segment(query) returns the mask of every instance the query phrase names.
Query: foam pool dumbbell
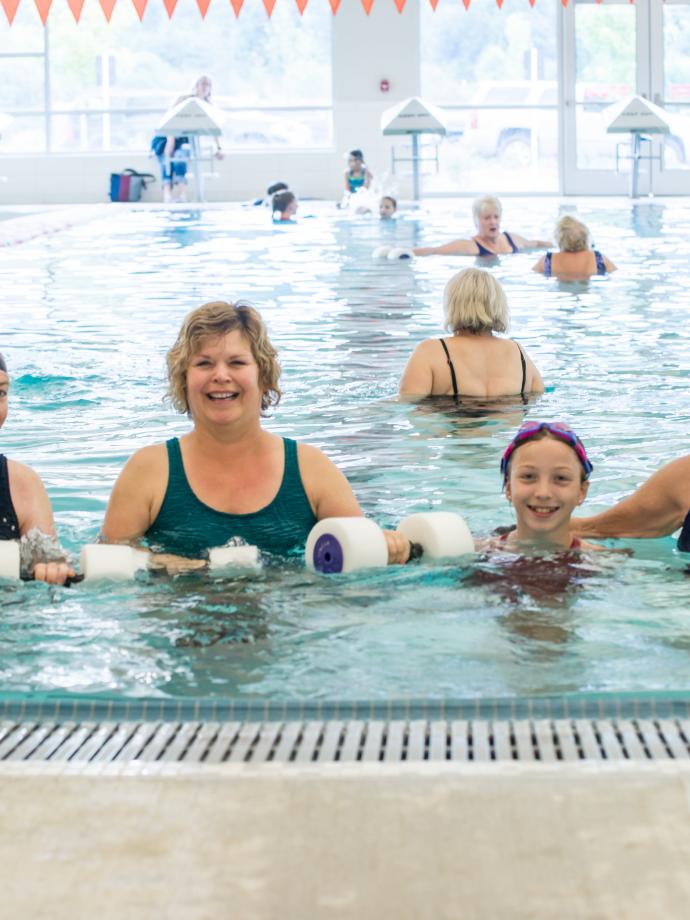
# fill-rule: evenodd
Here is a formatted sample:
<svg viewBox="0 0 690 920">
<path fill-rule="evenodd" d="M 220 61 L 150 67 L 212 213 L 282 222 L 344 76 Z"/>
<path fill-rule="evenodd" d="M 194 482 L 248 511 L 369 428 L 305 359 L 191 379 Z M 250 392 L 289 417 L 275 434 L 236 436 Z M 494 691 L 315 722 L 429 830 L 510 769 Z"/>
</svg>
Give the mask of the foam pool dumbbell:
<svg viewBox="0 0 690 920">
<path fill-rule="evenodd" d="M 20 579 L 21 566 L 19 545 L 18 541 L 6 540 L 0 542 L 0 578 L 16 580 Z"/>
<path fill-rule="evenodd" d="M 327 574 L 352 572 L 357 570 L 385 566 L 388 562 L 388 553 L 385 535 L 375 522 L 367 518 L 327 518 L 317 523 L 309 535 L 305 550 L 305 562 L 310 569 Z M 452 512 L 429 512 L 411 515 L 403 520 L 398 529 L 410 542 L 412 547 L 411 558 L 422 556 L 428 560 L 459 557 L 475 551 L 474 541 L 467 525 L 461 516 Z"/>
<path fill-rule="evenodd" d="M 375 248 L 372 253 L 372 259 L 387 259 L 392 248 L 393 247 L 384 245 Z"/>
<path fill-rule="evenodd" d="M 128 545 L 108 544 L 89 544 L 82 547 L 80 555 L 80 566 L 83 577 L 88 580 L 99 579 L 133 579 L 137 572 L 147 570 L 149 554 L 146 550 L 140 550 Z"/>
<path fill-rule="evenodd" d="M 393 247 L 388 253 L 386 257 L 389 260 L 394 261 L 398 260 L 399 261 L 411 260 L 415 258 L 413 249 L 401 247 Z"/>
<path fill-rule="evenodd" d="M 213 547 L 209 551 L 209 572 L 224 573 L 239 570 L 255 570 L 261 568 L 261 563 L 258 546 L 245 545 Z"/>
</svg>

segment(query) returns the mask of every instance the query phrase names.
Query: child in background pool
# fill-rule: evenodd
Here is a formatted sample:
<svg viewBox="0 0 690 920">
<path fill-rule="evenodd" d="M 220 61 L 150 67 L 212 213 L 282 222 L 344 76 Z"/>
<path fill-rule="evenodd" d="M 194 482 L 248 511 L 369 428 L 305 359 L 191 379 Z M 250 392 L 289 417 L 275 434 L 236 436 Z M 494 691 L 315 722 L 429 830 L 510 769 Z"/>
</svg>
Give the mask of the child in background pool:
<svg viewBox="0 0 690 920">
<path fill-rule="evenodd" d="M 575 509 L 583 503 L 587 494 L 592 467 L 582 443 L 573 430 L 561 422 L 535 422 L 524 422 L 506 449 L 501 462 L 501 470 L 506 497 L 514 506 L 517 522 L 515 530 L 490 539 L 483 548 L 516 550 L 531 549 L 552 551 L 556 552 L 583 549 L 599 549 L 597 545 L 585 543 L 571 534 L 571 516 Z"/>
<path fill-rule="evenodd" d="M 382 219 L 389 219 L 393 217 L 397 210 L 397 200 L 391 196 L 384 196 L 380 199 L 379 206 L 379 214 Z"/>
<path fill-rule="evenodd" d="M 351 194 L 357 191 L 361 188 L 369 188 L 373 177 L 371 173 L 364 162 L 364 158 L 362 150 L 358 149 L 352 149 L 348 155 L 348 167 L 345 171 L 345 192 Z"/>
<path fill-rule="evenodd" d="M 284 190 L 273 195 L 272 200 L 272 209 L 274 222 L 293 222 L 298 208 L 298 203 L 296 195 L 292 192 L 288 190 Z"/>
<path fill-rule="evenodd" d="M 53 515 L 48 495 L 40 478 L 32 469 L 0 454 L 0 540 L 18 540 L 24 537 L 22 549 L 22 559 L 35 546 L 37 551 L 33 553 L 30 570 L 36 580 L 63 585 L 67 577 L 75 574 L 57 543 Z M 8 399 L 10 383 L 6 362 L 0 354 L 0 428 L 6 419 L 8 411 Z M 43 561 L 35 561 L 38 555 L 43 557 Z"/>
</svg>

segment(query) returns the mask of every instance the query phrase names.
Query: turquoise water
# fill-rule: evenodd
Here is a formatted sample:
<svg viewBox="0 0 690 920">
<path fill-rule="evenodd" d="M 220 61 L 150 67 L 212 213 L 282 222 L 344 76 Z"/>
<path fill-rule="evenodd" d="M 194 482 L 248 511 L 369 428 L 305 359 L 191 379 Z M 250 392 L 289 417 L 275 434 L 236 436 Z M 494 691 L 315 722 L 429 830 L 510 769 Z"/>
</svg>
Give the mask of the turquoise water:
<svg viewBox="0 0 690 920">
<path fill-rule="evenodd" d="M 498 463 L 502 449 L 523 417 L 563 418 L 577 427 L 596 466 L 586 510 L 596 511 L 630 491 L 662 463 L 686 451 L 690 426 L 688 305 L 690 209 L 674 204 L 577 206 L 600 248 L 621 267 L 613 277 L 566 285 L 531 274 L 534 254 L 506 257 L 490 267 L 509 292 L 514 334 L 540 367 L 550 390 L 531 406 L 505 404 L 489 412 L 447 404 L 400 404 L 394 396 L 405 359 L 419 339 L 441 333 L 441 294 L 449 275 L 475 260 L 444 257 L 405 263 L 372 262 L 370 252 L 380 243 L 433 243 L 469 232 L 468 201 L 433 205 L 391 227 L 369 218 L 350 220 L 325 203 L 312 206 L 313 217 L 294 226 L 273 228 L 260 208 L 180 212 L 112 210 L 112 216 L 0 251 L 0 276 L 4 292 L 0 341 L 14 379 L 9 418 L 0 434 L 0 450 L 37 468 L 49 488 L 63 542 L 73 551 L 96 537 L 113 480 L 136 448 L 187 431 L 188 423 L 164 404 L 164 357 L 186 312 L 206 300 L 247 298 L 260 308 L 281 354 L 284 396 L 267 427 L 322 447 L 349 477 L 365 511 L 385 526 L 416 510 L 459 509 L 477 534 L 511 522 L 511 511 L 500 491 Z M 568 565 L 514 561 L 433 567 L 419 565 L 328 579 L 307 573 L 299 563 L 271 563 L 262 575 L 229 583 L 198 576 L 131 584 L 58 589 L 36 584 L 0 586 L 0 686 L 5 696 L 82 694 L 135 697 L 228 697 L 275 700 L 502 697 L 568 693 L 673 691 L 687 688 L 690 671 L 690 575 L 671 538 L 618 544 L 631 553 L 606 553 Z M 506 201 L 505 227 L 528 234 L 547 235 L 559 213 L 557 203 Z"/>
</svg>

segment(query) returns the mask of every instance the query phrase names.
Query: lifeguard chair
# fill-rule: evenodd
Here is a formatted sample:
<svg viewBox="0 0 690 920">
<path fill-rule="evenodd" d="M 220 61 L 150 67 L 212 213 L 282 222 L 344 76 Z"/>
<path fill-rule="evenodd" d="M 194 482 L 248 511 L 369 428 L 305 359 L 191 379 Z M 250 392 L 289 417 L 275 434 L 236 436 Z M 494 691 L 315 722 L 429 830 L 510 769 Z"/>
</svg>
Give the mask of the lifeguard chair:
<svg viewBox="0 0 690 920">
<path fill-rule="evenodd" d="M 203 202 L 204 186 L 203 161 L 210 159 L 202 157 L 199 140 L 203 136 L 220 136 L 222 132 L 222 123 L 226 115 L 215 106 L 195 96 L 190 96 L 174 106 L 165 114 L 162 121 L 156 129 L 156 133 L 162 135 L 189 138 L 192 153 L 190 159 L 193 172 L 196 201 Z"/>
<path fill-rule="evenodd" d="M 438 144 L 432 157 L 421 157 L 419 141 L 420 135 L 427 134 L 446 135 L 447 131 L 444 114 L 441 109 L 416 97 L 411 97 L 382 112 L 381 120 L 383 136 L 410 135 L 412 144 L 411 155 L 399 155 L 393 147 L 391 152 L 392 160 L 392 173 L 396 174 L 396 165 L 403 162 L 412 163 L 413 199 L 418 202 L 420 196 L 420 181 L 421 175 L 420 166 L 426 162 L 433 162 L 438 172 Z"/>
<path fill-rule="evenodd" d="M 620 160 L 631 160 L 630 198 L 639 198 L 639 177 L 640 163 L 644 161 L 648 162 L 657 161 L 663 167 L 663 154 L 653 155 L 651 148 L 652 138 L 645 135 L 659 135 L 671 133 L 664 109 L 639 95 L 631 95 L 604 110 L 610 118 L 606 133 L 613 134 L 630 133 L 629 143 L 621 142 L 616 145 L 616 171 L 620 172 Z M 646 152 L 643 152 L 643 144 L 648 144 Z"/>
</svg>

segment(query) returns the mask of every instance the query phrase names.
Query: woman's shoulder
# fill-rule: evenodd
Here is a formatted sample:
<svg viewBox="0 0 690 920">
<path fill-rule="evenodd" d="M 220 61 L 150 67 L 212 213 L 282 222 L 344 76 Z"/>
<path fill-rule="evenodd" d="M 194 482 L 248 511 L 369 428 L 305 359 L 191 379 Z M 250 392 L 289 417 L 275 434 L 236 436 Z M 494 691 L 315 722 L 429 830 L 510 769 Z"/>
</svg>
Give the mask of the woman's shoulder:
<svg viewBox="0 0 690 920">
<path fill-rule="evenodd" d="M 167 442 L 164 442 L 146 446 L 135 451 L 128 460 L 125 468 L 130 472 L 138 474 L 157 471 L 164 468 L 167 464 L 167 459 L 168 453 Z"/>
<path fill-rule="evenodd" d="M 16 493 L 23 493 L 31 491 L 38 485 L 42 485 L 42 481 L 39 475 L 30 467 L 18 461 L 7 458 L 7 463 L 8 473 L 11 489 Z"/>
</svg>

